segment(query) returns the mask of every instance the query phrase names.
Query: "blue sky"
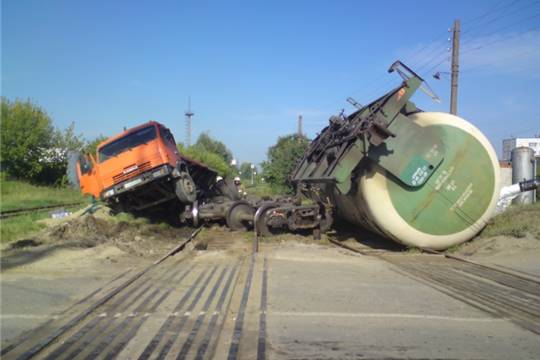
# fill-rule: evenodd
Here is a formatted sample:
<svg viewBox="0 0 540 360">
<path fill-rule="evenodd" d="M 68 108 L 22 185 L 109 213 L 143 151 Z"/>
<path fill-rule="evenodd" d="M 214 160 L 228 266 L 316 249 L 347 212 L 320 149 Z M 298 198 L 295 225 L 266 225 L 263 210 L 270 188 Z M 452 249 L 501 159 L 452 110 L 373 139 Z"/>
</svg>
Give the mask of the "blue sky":
<svg viewBox="0 0 540 360">
<path fill-rule="evenodd" d="M 397 75 L 385 73 L 388 67 L 396 58 L 419 70 L 443 101 L 438 105 L 420 92 L 412 99 L 426 111 L 448 111 L 450 80 L 444 73 L 439 81 L 431 76 L 437 71 L 449 71 L 448 30 L 456 18 L 462 19 L 462 53 L 458 113 L 482 130 L 500 154 L 502 139 L 511 136 L 529 136 L 540 133 L 540 71 L 540 0 L 446 1 L 167 1 L 55 1 L 3 0 L 2 5 L 2 95 L 12 100 L 30 98 L 48 111 L 57 126 L 63 128 L 75 121 L 77 131 L 89 138 L 117 133 L 125 126 L 130 127 L 152 119 L 168 125 L 179 142 L 184 140 L 184 115 L 188 96 L 192 97 L 193 139 L 204 130 L 226 144 L 240 161 L 260 162 L 266 158 L 266 152 L 279 136 L 295 132 L 297 114 L 303 114 L 305 131 L 311 138 L 324 126 L 329 116 L 345 109 L 351 111 L 345 100 L 350 95 L 362 103 L 369 102 L 399 83 Z"/>
</svg>

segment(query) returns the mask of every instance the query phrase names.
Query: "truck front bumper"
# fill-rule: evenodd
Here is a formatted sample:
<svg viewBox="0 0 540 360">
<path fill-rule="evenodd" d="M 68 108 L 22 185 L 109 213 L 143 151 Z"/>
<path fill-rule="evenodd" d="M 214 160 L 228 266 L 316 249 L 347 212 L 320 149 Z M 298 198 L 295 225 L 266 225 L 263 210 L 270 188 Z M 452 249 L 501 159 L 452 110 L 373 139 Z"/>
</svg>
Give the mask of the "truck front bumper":
<svg viewBox="0 0 540 360">
<path fill-rule="evenodd" d="M 169 165 L 162 165 L 162 166 L 152 169 L 137 176 L 114 185 L 104 190 L 100 196 L 103 201 L 110 201 L 126 192 L 135 190 L 151 182 L 168 177 L 172 178 L 177 177 L 175 173 L 178 172 Z"/>
</svg>

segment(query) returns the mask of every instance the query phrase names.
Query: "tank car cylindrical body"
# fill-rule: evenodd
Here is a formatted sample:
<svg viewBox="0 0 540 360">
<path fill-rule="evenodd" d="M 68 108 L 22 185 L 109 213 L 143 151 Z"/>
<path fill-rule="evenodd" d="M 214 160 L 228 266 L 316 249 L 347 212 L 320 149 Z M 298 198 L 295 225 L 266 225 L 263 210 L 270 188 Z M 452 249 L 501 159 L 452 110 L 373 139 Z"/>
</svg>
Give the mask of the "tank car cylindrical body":
<svg viewBox="0 0 540 360">
<path fill-rule="evenodd" d="M 359 233 L 366 228 L 405 245 L 434 249 L 444 249 L 471 239 L 484 227 L 495 209 L 500 190 L 500 172 L 497 156 L 490 143 L 478 129 L 462 118 L 447 113 L 423 112 L 409 100 L 415 91 L 425 85 L 422 78 L 399 61 L 392 64 L 389 71 L 398 73 L 404 80 L 401 85 L 369 104 L 360 107 L 356 101 L 350 101 L 358 110 L 347 116 L 341 114 L 330 119 L 329 124 L 312 143 L 290 176 L 299 191 L 325 209 L 331 208 L 334 215 L 357 225 Z M 429 90 L 424 89 L 429 95 L 437 99 Z"/>
<path fill-rule="evenodd" d="M 383 168 L 374 163 L 366 163 L 358 168 L 350 193 L 345 194 L 333 193 L 337 215 L 347 220 L 405 245 L 436 249 L 444 249 L 463 242 L 473 237 L 483 228 L 493 212 L 499 193 L 499 173 L 497 157 L 491 145 L 480 131 L 465 120 L 449 114 L 424 112 L 409 116 L 410 120 L 424 127 L 432 127 L 439 136 L 444 147 L 445 157 L 425 184 L 420 187 L 411 188 L 397 179 Z"/>
</svg>

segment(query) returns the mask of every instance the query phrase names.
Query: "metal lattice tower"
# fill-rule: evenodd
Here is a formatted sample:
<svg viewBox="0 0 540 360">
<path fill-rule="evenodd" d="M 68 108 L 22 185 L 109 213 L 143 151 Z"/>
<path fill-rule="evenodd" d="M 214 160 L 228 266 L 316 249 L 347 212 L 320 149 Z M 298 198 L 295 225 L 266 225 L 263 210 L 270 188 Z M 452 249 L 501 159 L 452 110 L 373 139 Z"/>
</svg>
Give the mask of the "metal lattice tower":
<svg viewBox="0 0 540 360">
<path fill-rule="evenodd" d="M 186 141 L 185 146 L 186 148 L 191 146 L 191 119 L 194 115 L 194 114 L 191 110 L 191 99 L 189 96 L 188 101 L 188 109 L 185 113 L 185 121 Z"/>
</svg>

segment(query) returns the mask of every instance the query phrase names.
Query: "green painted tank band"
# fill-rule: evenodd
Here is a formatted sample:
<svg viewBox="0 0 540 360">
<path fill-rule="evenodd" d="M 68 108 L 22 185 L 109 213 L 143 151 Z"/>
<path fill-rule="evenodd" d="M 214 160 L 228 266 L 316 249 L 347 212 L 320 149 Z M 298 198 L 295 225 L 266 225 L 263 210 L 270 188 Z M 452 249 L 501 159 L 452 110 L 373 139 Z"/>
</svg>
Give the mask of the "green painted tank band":
<svg viewBox="0 0 540 360">
<path fill-rule="evenodd" d="M 495 189 L 493 164 L 488 153 L 483 145 L 472 135 L 456 127 L 445 125 L 435 125 L 439 131 L 445 147 L 444 160 L 422 188 L 411 188 L 404 185 L 399 180 L 390 178 L 388 184 L 389 194 L 392 202 L 399 215 L 412 227 L 422 232 L 434 235 L 447 235 L 457 233 L 469 227 L 484 214 L 490 203 Z"/>
</svg>

